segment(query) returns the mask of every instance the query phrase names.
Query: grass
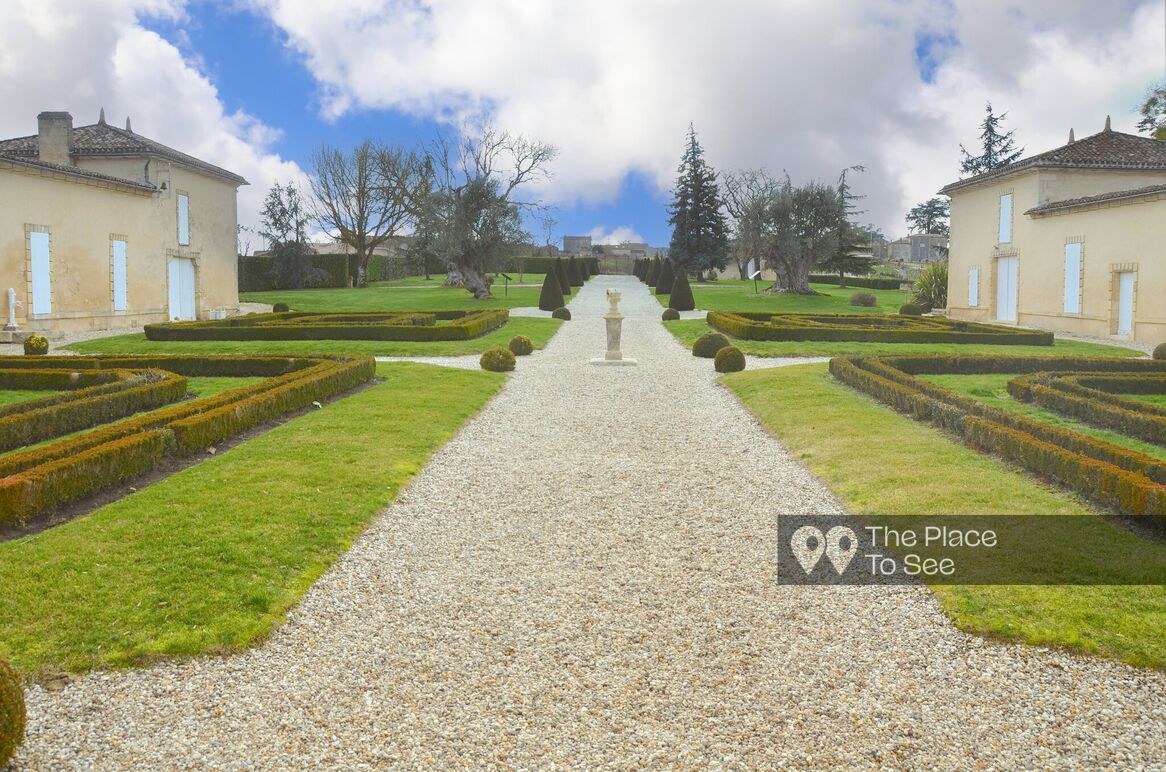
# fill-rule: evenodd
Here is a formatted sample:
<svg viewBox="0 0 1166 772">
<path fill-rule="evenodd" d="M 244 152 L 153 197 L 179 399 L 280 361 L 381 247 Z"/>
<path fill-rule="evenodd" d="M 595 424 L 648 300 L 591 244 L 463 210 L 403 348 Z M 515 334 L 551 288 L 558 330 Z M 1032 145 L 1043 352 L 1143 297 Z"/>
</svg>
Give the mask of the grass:
<svg viewBox="0 0 1166 772">
<path fill-rule="evenodd" d="M 901 290 L 878 290 L 859 288 L 841 289 L 834 285 L 810 284 L 810 288 L 821 294 L 816 295 L 770 294 L 764 291 L 769 282 L 757 282 L 761 292 L 755 292 L 753 281 L 719 280 L 715 282 L 691 282 L 697 309 L 708 311 L 771 311 L 776 312 L 878 314 L 897 313 L 901 305 L 909 301 L 909 293 Z M 878 305 L 872 307 L 850 306 L 849 299 L 857 292 L 866 292 L 875 296 Z M 662 306 L 667 306 L 669 295 L 656 295 Z"/>
<path fill-rule="evenodd" d="M 723 381 L 791 451 L 855 514 L 1055 514 L 1084 516 L 1079 534 L 1097 554 L 1119 554 L 1132 565 L 1162 566 L 1166 558 L 1166 546 L 1136 536 L 1096 516 L 1096 511 L 1076 496 L 1048 486 L 994 458 L 973 451 L 936 430 L 870 400 L 831 379 L 823 364 L 742 372 L 725 377 Z M 932 587 L 946 613 L 962 630 L 990 637 L 1055 647 L 1166 670 L 1166 586 L 936 586 Z"/>
<path fill-rule="evenodd" d="M 769 357 L 915 354 L 924 353 L 969 355 L 984 354 L 1048 356 L 1136 357 L 1144 355 L 1140 351 L 1114 346 L 1076 341 L 1058 340 L 1052 347 L 992 344 L 945 344 L 909 343 L 897 344 L 866 342 L 826 341 L 760 341 L 735 339 L 731 342 L 745 353 L 756 356 Z M 664 322 L 665 327 L 685 346 L 690 348 L 697 338 L 712 330 L 705 321 L 697 319 Z"/>
<path fill-rule="evenodd" d="M 962 393 L 998 408 L 1049 424 L 1099 438 L 1108 442 L 1158 458 L 1166 459 L 1166 448 L 1129 437 L 1120 433 L 1095 427 L 1052 411 L 1013 399 L 1007 392 L 1007 384 L 1017 374 L 980 374 L 976 375 L 917 375 L 920 380 L 931 382 L 957 393 Z"/>
<path fill-rule="evenodd" d="M 0 390 L 0 405 L 6 405 L 47 396 L 56 392 L 53 390 L 34 390 L 12 389 Z"/>
<path fill-rule="evenodd" d="M 442 444 L 503 385 L 504 375 L 395 362 L 377 368 L 384 382 L 314 411 L 90 514 L 41 533 L 0 545 L 0 655 L 29 675 L 141 663 L 156 657 L 235 651 L 255 643 L 278 625 L 303 593 L 351 544 L 369 522 Z"/>
<path fill-rule="evenodd" d="M 372 287 L 440 287 L 446 278 L 446 274 L 431 274 L 428 279 L 423 276 L 415 276 L 402 279 L 372 283 Z M 518 284 L 536 284 L 541 286 L 546 274 L 525 272 L 521 274 L 511 271 L 511 285 Z M 497 293 L 501 294 L 504 290 L 504 279 L 498 278 L 496 283 Z"/>
<path fill-rule="evenodd" d="M 142 333 L 95 339 L 70 345 L 67 349 L 83 354 L 115 353 L 136 354 L 185 353 L 190 354 L 338 354 L 384 356 L 452 356 L 480 353 L 493 346 L 506 346 L 511 338 L 517 335 L 527 335 L 537 349 L 544 348 L 563 322 L 556 319 L 524 317 L 514 317 L 501 328 L 478 338 L 460 341 L 409 342 L 333 340 L 303 341 L 148 341 Z"/>
<path fill-rule="evenodd" d="M 240 300 L 246 302 L 285 303 L 294 311 L 383 311 L 432 310 L 537 307 L 540 287 L 511 287 L 504 296 L 502 284 L 498 283 L 493 299 L 477 300 L 465 289 L 442 287 L 438 281 L 425 282 L 422 277 L 418 283 L 400 284 L 393 282 L 380 282 L 361 289 L 319 289 L 240 293 Z M 415 282 L 410 278 L 404 282 Z"/>
</svg>

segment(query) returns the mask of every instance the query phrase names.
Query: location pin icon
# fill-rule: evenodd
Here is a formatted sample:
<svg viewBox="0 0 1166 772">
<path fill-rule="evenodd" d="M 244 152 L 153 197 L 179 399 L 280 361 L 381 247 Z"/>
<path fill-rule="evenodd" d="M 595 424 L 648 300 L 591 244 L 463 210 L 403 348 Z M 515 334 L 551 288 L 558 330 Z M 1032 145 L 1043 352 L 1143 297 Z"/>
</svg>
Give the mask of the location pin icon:
<svg viewBox="0 0 1166 772">
<path fill-rule="evenodd" d="M 826 536 L 826 555 L 838 574 L 843 574 L 857 551 L 857 540 L 855 534 L 850 528 L 838 525 L 830 529 Z M 842 544 L 843 539 L 847 539 L 847 547 L 843 549 Z"/>
<path fill-rule="evenodd" d="M 790 547 L 795 557 L 808 576 L 817 564 L 826 548 L 826 543 L 820 530 L 812 526 L 807 525 L 799 528 L 794 532 L 790 540 Z M 816 545 L 811 549 L 809 543 L 812 538 Z"/>
</svg>

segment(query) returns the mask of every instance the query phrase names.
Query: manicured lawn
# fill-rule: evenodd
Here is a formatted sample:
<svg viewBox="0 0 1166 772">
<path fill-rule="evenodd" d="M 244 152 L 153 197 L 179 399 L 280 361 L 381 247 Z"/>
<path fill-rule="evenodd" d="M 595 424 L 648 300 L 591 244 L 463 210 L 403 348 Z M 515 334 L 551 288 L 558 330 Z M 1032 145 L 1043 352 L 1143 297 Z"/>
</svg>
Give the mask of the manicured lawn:
<svg viewBox="0 0 1166 772">
<path fill-rule="evenodd" d="M 834 341 L 772 341 L 730 340 L 747 355 L 770 357 L 915 354 L 922 353 L 953 354 L 995 354 L 1019 356 L 1063 356 L 1067 355 L 1104 357 L 1142 357 L 1142 352 L 1121 347 L 1075 341 L 1057 341 L 1052 347 L 988 344 L 930 344 L 916 343 L 898 344 Z M 686 347 L 690 348 L 697 338 L 713 329 L 700 319 L 664 322 L 665 327 Z"/>
<path fill-rule="evenodd" d="M 1056 412 L 1015 400 L 1007 393 L 1007 382 L 1017 376 L 1010 374 L 979 374 L 975 375 L 919 375 L 919 379 L 934 383 L 952 391 L 962 393 L 1001 409 L 1016 413 L 1023 416 L 1099 438 L 1111 443 L 1155 457 L 1166 459 L 1166 448 L 1123 435 L 1119 433 L 1095 427 L 1062 415 Z"/>
<path fill-rule="evenodd" d="M 152 657 L 240 650 L 268 634 L 315 579 L 349 547 L 372 517 L 388 503 L 434 452 L 503 385 L 504 375 L 396 362 L 377 368 L 385 382 L 314 411 L 86 516 L 36 535 L 0 545 L 0 655 L 30 675 L 143 662 Z"/>
<path fill-rule="evenodd" d="M 1148 403 L 1160 407 L 1166 408 L 1166 395 L 1144 395 L 1130 394 L 1132 395 L 1125 395 L 1130 398 Z"/>
<path fill-rule="evenodd" d="M 770 294 L 764 291 L 769 283 L 759 282 L 760 293 L 754 291 L 753 281 L 719 280 L 715 282 L 691 282 L 697 309 L 708 311 L 771 311 L 776 312 L 877 314 L 897 313 L 901 305 L 908 301 L 909 293 L 899 290 L 872 290 L 860 288 L 841 289 L 832 285 L 810 284 L 811 288 L 822 294 L 811 296 L 784 294 Z M 849 299 L 857 292 L 869 292 L 877 298 L 877 305 L 873 307 L 850 306 Z M 656 295 L 662 306 L 667 306 L 669 295 Z"/>
<path fill-rule="evenodd" d="M 1086 516 L 1078 535 L 1095 553 L 1119 555 L 1134 565 L 1164 565 L 1166 545 L 1142 539 L 1101 518 L 1087 504 L 1071 494 L 1050 487 L 996 459 L 971 450 L 928 425 L 916 422 L 833 381 L 823 364 L 792 367 L 751 371 L 726 376 L 723 381 L 758 417 L 854 514 L 1061 514 Z M 945 611 L 960 628 L 978 634 L 1092 654 L 1166 670 L 1166 586 L 933 586 Z M 1049 546 L 1073 552 L 1077 545 L 1058 544 Z"/>
<path fill-rule="evenodd" d="M 493 346 L 506 346 L 515 335 L 527 335 L 538 349 L 544 348 L 563 322 L 556 319 L 524 317 L 513 317 L 506 325 L 484 336 L 466 341 L 411 342 L 331 340 L 307 341 L 148 341 L 142 333 L 89 340 L 71 345 L 67 349 L 84 354 L 113 353 L 142 354 L 173 353 L 204 354 L 316 354 L 327 353 L 376 356 L 451 356 L 480 353 Z"/>
<path fill-rule="evenodd" d="M 480 309 L 492 308 L 537 307 L 540 287 L 510 287 L 505 296 L 501 281 L 494 286 L 494 298 L 476 301 L 465 289 L 441 287 L 438 281 L 427 282 L 420 278 L 420 283 L 401 285 L 392 282 L 376 283 L 364 289 L 320 289 L 241 293 L 240 300 L 246 302 L 287 303 L 292 311 L 370 311 Z"/>
<path fill-rule="evenodd" d="M 55 393 L 53 390 L 35 390 L 8 389 L 4 390 L 0 390 L 0 405 L 5 405 L 48 396 Z"/>
</svg>

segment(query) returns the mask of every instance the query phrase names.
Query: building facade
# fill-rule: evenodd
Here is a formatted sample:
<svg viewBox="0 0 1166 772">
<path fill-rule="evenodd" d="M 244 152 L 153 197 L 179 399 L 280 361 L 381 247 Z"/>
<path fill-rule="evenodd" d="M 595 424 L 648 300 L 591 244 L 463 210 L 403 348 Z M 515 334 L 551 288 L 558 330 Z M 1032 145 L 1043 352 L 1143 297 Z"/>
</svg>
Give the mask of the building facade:
<svg viewBox="0 0 1166 772">
<path fill-rule="evenodd" d="M 951 197 L 948 312 L 951 317 L 1021 325 L 1088 336 L 1157 343 L 1166 340 L 1166 142 L 1112 131 L 1108 122 L 1103 132 L 1066 145 L 945 187 L 941 192 Z"/>
<path fill-rule="evenodd" d="M 0 284 L 0 291 L 15 290 L 17 328 L 50 335 L 134 326 L 173 319 L 213 318 L 238 313 L 236 189 L 247 182 L 242 177 L 141 136 L 106 124 L 104 114 L 97 124 L 74 128 L 69 113 L 48 112 L 38 115 L 38 134 L 0 142 Z"/>
</svg>

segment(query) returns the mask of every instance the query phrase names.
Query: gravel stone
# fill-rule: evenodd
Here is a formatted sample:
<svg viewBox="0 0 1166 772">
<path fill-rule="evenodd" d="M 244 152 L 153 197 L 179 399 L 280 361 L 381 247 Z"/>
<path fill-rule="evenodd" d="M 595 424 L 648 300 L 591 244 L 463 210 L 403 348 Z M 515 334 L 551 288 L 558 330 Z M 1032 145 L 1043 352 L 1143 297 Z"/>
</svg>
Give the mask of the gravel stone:
<svg viewBox="0 0 1166 772">
<path fill-rule="evenodd" d="M 914 767 L 1161 767 L 1166 756 L 1166 675 L 1108 662 L 978 639 L 955 630 L 930 592 L 920 587 L 781 587 L 775 583 L 775 519 L 779 514 L 837 511 L 831 495 L 718 384 L 710 360 L 694 358 L 662 328 L 657 304 L 635 278 L 599 276 L 574 296 L 572 315 L 543 353 L 523 360 L 498 397 L 439 452 L 399 498 L 313 587 L 266 643 L 241 655 L 171 661 L 144 669 L 89 674 L 56 691 L 28 689 L 29 731 L 15 768 L 349 768 L 420 766 Z M 603 355 L 604 287 L 624 292 L 624 353 L 640 362 L 635 368 L 593 368 L 588 359 Z"/>
</svg>

